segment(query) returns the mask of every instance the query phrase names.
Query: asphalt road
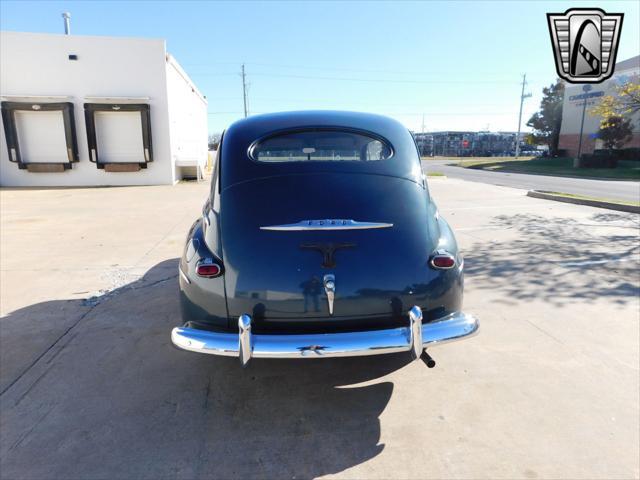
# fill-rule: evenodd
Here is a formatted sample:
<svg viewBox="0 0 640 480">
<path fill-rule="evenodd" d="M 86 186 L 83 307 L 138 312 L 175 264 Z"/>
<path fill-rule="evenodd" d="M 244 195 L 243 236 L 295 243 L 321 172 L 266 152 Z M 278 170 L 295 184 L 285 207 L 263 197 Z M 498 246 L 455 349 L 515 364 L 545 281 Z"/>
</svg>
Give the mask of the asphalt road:
<svg viewBox="0 0 640 480">
<path fill-rule="evenodd" d="M 560 177 L 541 175 L 496 172 L 462 168 L 451 164 L 456 162 L 449 160 L 430 160 L 422 162 L 424 169 L 428 172 L 440 172 L 452 178 L 529 190 L 535 189 L 575 194 L 607 199 L 640 202 L 640 182 L 628 181 L 614 181 Z"/>
</svg>

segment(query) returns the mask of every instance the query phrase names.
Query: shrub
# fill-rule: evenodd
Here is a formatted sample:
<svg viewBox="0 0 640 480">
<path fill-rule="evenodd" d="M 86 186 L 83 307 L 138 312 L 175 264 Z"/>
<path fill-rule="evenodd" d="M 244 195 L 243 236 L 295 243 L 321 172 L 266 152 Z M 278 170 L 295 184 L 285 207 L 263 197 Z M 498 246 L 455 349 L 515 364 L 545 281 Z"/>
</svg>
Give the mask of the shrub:
<svg viewBox="0 0 640 480">
<path fill-rule="evenodd" d="M 618 156 L 606 153 L 602 154 L 601 153 L 595 154 L 583 154 L 579 161 L 579 168 L 616 168 L 618 161 Z"/>
</svg>

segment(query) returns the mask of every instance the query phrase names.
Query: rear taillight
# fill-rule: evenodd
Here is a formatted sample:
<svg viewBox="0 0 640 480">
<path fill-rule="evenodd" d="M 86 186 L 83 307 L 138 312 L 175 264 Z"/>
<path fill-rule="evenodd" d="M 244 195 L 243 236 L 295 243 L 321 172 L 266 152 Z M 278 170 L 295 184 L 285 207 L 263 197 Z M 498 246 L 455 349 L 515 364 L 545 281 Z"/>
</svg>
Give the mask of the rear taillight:
<svg viewBox="0 0 640 480">
<path fill-rule="evenodd" d="M 447 252 L 438 252 L 431 257 L 430 264 L 433 268 L 440 269 L 450 269 L 454 267 L 456 263 L 455 257 L 451 254 Z"/>
<path fill-rule="evenodd" d="M 220 265 L 214 262 L 210 263 L 200 263 L 196 268 L 196 272 L 198 276 L 203 277 L 211 278 L 219 276 L 222 273 L 222 269 Z"/>
</svg>

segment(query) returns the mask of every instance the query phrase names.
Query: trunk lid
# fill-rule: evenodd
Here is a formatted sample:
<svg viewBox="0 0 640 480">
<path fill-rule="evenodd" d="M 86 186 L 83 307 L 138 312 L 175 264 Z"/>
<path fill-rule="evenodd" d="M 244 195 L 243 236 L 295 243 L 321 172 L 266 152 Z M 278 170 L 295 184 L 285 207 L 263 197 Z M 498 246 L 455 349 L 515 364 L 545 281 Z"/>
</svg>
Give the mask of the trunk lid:
<svg viewBox="0 0 640 480">
<path fill-rule="evenodd" d="M 252 315 L 257 322 L 320 321 L 400 315 L 407 311 L 426 286 L 428 275 L 427 261 L 430 249 L 426 217 L 427 197 L 424 189 L 413 181 L 389 176 L 361 174 L 316 174 L 263 178 L 236 184 L 223 191 L 221 201 L 222 243 L 229 314 L 233 318 L 245 313 Z M 296 224 L 302 221 L 339 219 L 349 226 L 354 226 L 349 221 L 393 224 L 387 228 L 332 230 L 267 230 L 260 227 Z M 327 275 L 334 275 L 335 290 L 331 315 L 325 281 Z"/>
</svg>

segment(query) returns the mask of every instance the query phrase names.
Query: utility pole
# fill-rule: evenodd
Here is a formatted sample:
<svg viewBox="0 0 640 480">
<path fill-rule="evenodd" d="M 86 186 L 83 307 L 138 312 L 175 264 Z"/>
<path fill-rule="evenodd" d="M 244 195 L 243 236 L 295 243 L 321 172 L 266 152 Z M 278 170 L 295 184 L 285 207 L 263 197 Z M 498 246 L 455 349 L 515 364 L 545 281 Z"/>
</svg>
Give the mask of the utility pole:
<svg viewBox="0 0 640 480">
<path fill-rule="evenodd" d="M 531 92 L 526 94 L 524 92 L 526 84 L 526 74 L 523 75 L 522 88 L 520 102 L 519 116 L 517 132 L 516 143 L 515 158 L 518 158 L 520 150 L 520 142 L 521 122 L 523 105 L 524 99 L 532 96 Z"/>
<path fill-rule="evenodd" d="M 422 134 L 424 135 L 425 130 L 424 113 L 422 115 Z"/>
<path fill-rule="evenodd" d="M 246 65 L 242 64 L 242 70 L 241 75 L 242 77 L 243 95 L 244 117 L 246 118 L 247 116 L 247 94 L 246 83 L 245 66 Z"/>
</svg>

